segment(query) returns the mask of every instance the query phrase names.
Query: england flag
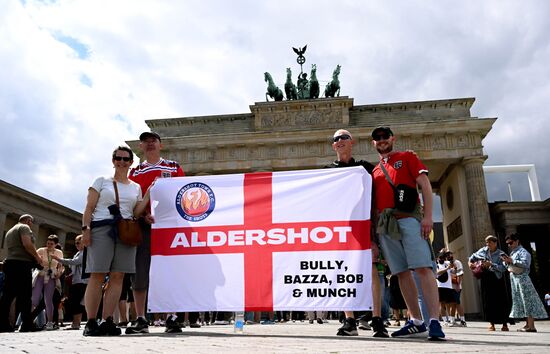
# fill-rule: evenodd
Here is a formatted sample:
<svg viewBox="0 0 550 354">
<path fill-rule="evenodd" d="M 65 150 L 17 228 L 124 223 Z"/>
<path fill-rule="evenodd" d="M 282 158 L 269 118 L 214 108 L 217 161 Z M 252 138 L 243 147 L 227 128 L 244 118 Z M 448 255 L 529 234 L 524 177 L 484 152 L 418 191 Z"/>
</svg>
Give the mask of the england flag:
<svg viewBox="0 0 550 354">
<path fill-rule="evenodd" d="M 225 175 L 199 176 L 159 179 L 151 189 L 151 210 L 156 222 L 152 225 L 149 312 L 222 311 L 340 310 L 367 310 L 372 308 L 370 231 L 371 177 L 362 167 Z"/>
</svg>

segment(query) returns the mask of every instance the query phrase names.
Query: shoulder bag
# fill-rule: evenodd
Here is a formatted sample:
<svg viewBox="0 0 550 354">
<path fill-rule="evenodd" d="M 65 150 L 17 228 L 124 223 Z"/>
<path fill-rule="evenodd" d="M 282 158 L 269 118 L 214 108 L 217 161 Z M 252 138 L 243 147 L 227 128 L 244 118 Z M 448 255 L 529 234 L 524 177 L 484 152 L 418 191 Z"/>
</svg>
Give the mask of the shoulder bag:
<svg viewBox="0 0 550 354">
<path fill-rule="evenodd" d="M 479 279 L 481 278 L 484 271 L 485 271 L 482 265 L 483 262 L 481 260 L 474 262 L 474 266 L 471 270 L 475 278 Z"/>
<path fill-rule="evenodd" d="M 383 164 L 379 162 L 379 165 L 385 176 L 387 180 L 391 186 L 394 192 L 394 207 L 399 211 L 407 213 L 412 213 L 416 208 L 418 201 L 418 193 L 417 189 L 404 184 L 400 184 L 395 186 Z"/>
<path fill-rule="evenodd" d="M 129 246 L 136 246 L 142 243 L 142 238 L 141 229 L 139 223 L 134 218 L 130 219 L 122 219 L 122 218 L 117 221 L 118 235 L 119 238 L 122 243 Z M 115 180 L 113 180 L 114 189 L 116 198 L 116 204 L 120 210 L 119 200 L 119 196 L 118 191 L 117 184 Z"/>
</svg>

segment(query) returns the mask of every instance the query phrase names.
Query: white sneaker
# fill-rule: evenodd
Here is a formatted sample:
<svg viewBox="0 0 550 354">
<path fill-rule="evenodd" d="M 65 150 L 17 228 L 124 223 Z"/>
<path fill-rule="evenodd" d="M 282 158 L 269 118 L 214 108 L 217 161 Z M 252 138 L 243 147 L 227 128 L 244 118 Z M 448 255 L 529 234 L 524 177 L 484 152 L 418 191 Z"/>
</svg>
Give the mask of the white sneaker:
<svg viewBox="0 0 550 354">
<path fill-rule="evenodd" d="M 54 327 L 52 322 L 47 322 L 46 327 L 45 329 L 48 330 L 54 330 Z"/>
</svg>

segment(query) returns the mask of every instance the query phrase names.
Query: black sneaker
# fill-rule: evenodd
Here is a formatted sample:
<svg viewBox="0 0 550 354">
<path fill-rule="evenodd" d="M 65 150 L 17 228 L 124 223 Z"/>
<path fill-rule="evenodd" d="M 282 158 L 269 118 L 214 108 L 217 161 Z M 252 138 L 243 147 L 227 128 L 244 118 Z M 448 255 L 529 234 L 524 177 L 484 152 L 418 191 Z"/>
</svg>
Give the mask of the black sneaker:
<svg viewBox="0 0 550 354">
<path fill-rule="evenodd" d="M 94 319 L 89 319 L 86 324 L 84 329 L 83 334 L 85 336 L 98 336 L 100 335 L 99 331 L 99 327 L 96 320 Z"/>
<path fill-rule="evenodd" d="M 100 324 L 98 329 L 100 337 L 101 336 L 117 336 L 121 335 L 121 329 L 116 326 L 113 321 L 113 317 L 108 317 L 105 321 Z"/>
<path fill-rule="evenodd" d="M 180 333 L 182 332 L 181 325 L 170 316 L 166 321 L 165 329 L 165 333 Z"/>
<path fill-rule="evenodd" d="M 323 324 L 323 320 L 321 318 L 317 318 L 317 320 L 316 320 L 318 324 Z"/>
<path fill-rule="evenodd" d="M 358 333 L 356 324 L 356 320 L 353 318 L 346 318 L 342 327 L 339 328 L 337 334 L 339 336 L 358 336 Z"/>
<path fill-rule="evenodd" d="M 43 329 L 39 327 L 38 327 L 33 323 L 29 325 L 22 324 L 19 330 L 19 332 L 35 332 L 40 331 Z"/>
<path fill-rule="evenodd" d="M 7 324 L 4 324 L 0 325 L 0 333 L 10 332 L 14 332 L 15 330 L 15 328 L 10 325 L 6 323 Z"/>
<path fill-rule="evenodd" d="M 384 321 L 379 317 L 373 317 L 371 322 L 371 326 L 373 331 L 373 337 L 382 338 L 388 338 L 389 336 L 388 332 L 385 326 L 384 325 Z"/>
<path fill-rule="evenodd" d="M 148 324 L 148 323 L 144 318 L 140 317 L 139 316 L 135 323 L 135 325 L 127 327 L 125 331 L 125 334 L 149 333 Z"/>
</svg>

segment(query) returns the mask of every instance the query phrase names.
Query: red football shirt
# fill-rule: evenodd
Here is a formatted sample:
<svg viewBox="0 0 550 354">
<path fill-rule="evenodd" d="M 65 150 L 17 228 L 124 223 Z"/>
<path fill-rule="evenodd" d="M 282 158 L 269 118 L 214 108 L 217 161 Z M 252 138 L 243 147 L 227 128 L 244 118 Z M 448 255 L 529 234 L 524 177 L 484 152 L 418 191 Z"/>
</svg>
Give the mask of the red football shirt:
<svg viewBox="0 0 550 354">
<path fill-rule="evenodd" d="M 380 161 L 386 169 L 395 186 L 401 184 L 405 184 L 416 189 L 416 178 L 422 173 L 428 173 L 426 166 L 420 161 L 416 155 L 410 152 L 394 152 L 387 159 L 381 159 Z M 380 212 L 387 208 L 394 208 L 394 192 L 380 166 L 376 165 L 372 174 L 375 193 L 375 204 L 378 211 Z"/>
<path fill-rule="evenodd" d="M 157 163 L 151 164 L 146 161 L 142 162 L 136 167 L 131 169 L 129 176 L 129 179 L 141 185 L 142 193 L 145 194 L 150 185 L 153 183 L 156 178 L 160 178 L 181 177 L 185 175 L 181 167 L 177 162 L 161 158 Z"/>
</svg>

